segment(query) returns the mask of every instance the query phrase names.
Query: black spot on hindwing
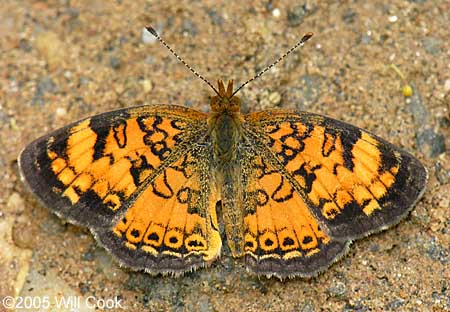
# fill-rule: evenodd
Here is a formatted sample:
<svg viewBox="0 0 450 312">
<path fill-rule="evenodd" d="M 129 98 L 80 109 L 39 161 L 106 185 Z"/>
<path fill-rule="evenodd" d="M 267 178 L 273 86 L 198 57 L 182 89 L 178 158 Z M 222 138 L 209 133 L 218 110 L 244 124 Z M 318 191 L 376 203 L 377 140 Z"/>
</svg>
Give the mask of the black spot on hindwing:
<svg viewBox="0 0 450 312">
<path fill-rule="evenodd" d="M 174 194 L 174 193 L 171 187 L 168 183 L 167 179 L 167 175 L 166 171 L 164 171 L 163 176 L 163 186 L 159 186 L 154 180 L 151 184 L 154 194 L 163 198 L 167 199 L 171 198 Z"/>
<path fill-rule="evenodd" d="M 317 177 L 314 171 L 322 167 L 320 166 L 322 165 L 317 165 L 313 167 L 309 167 L 308 163 L 303 163 L 300 167 L 300 168 L 294 171 L 292 175 L 298 175 L 304 178 L 305 184 L 305 192 L 310 193 L 312 189 L 312 185 L 314 181 L 315 181 Z"/>
<path fill-rule="evenodd" d="M 294 190 L 291 185 L 287 182 L 286 181 L 284 177 L 282 177 L 280 184 L 279 184 L 274 192 L 271 197 L 274 201 L 281 203 L 286 201 L 292 198 L 293 196 Z M 281 194 L 281 189 L 282 191 L 283 187 L 288 187 L 290 191 L 285 194 Z"/>
</svg>

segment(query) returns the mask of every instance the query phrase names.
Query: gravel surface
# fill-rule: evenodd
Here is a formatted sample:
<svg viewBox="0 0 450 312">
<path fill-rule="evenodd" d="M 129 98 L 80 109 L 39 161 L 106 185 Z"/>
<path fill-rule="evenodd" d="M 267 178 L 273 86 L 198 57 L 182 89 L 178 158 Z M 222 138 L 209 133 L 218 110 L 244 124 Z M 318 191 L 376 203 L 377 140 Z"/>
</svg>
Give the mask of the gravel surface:
<svg viewBox="0 0 450 312">
<path fill-rule="evenodd" d="M 94 305 L 118 302 L 117 311 L 437 311 L 450 310 L 450 129 L 449 106 L 450 98 L 449 1 L 398 1 L 340 2 L 246 1 L 143 1 L 71 0 L 27 1 L 1 0 L 0 5 L 0 213 L 0 296 L 48 298 L 52 304 L 48 311 L 58 311 L 55 300 L 59 298 L 80 298 L 79 311 L 91 311 Z M 144 104 L 179 104 L 207 112 L 211 90 L 185 68 L 163 47 L 142 29 L 151 24 L 182 57 L 210 81 L 233 79 L 239 84 L 251 77 L 296 43 L 305 32 L 316 34 L 302 49 L 291 54 L 286 60 L 241 91 L 245 112 L 277 107 L 301 109 L 327 115 L 364 128 L 411 152 L 425 164 L 430 176 L 427 191 L 411 214 L 395 228 L 353 243 L 350 253 L 320 276 L 310 279 L 279 280 L 253 277 L 246 272 L 242 259 L 235 260 L 226 253 L 211 266 L 176 279 L 121 269 L 95 241 L 87 229 L 66 224 L 37 203 L 20 182 L 16 159 L 22 148 L 33 139 L 83 117 L 118 108 Z M 405 98 L 401 89 L 406 83 L 412 86 L 414 95 Z M 401 71 L 403 79 L 391 68 L 392 63 Z"/>
</svg>

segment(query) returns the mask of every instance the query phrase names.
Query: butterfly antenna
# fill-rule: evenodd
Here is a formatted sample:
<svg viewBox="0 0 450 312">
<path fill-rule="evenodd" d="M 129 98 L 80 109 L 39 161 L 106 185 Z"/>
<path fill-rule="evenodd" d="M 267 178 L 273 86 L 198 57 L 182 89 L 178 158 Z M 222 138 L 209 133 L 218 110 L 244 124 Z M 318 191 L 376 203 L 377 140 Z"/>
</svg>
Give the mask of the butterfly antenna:
<svg viewBox="0 0 450 312">
<path fill-rule="evenodd" d="M 219 97 L 220 97 L 220 95 L 218 91 L 211 83 L 188 64 L 169 46 L 160 36 L 153 27 L 149 26 L 145 27 L 145 29 L 151 34 L 161 43 L 187 68 L 196 76 L 212 88 Z"/>
<path fill-rule="evenodd" d="M 308 32 L 301 38 L 299 42 L 298 42 L 291 48 L 270 65 L 265 68 L 253 77 L 245 82 L 234 91 L 232 95 L 233 96 L 245 86 L 249 83 L 256 79 L 260 77 L 269 70 L 276 65 L 286 57 L 292 52 L 299 47 L 305 45 L 303 44 L 313 36 L 313 32 Z"/>
</svg>

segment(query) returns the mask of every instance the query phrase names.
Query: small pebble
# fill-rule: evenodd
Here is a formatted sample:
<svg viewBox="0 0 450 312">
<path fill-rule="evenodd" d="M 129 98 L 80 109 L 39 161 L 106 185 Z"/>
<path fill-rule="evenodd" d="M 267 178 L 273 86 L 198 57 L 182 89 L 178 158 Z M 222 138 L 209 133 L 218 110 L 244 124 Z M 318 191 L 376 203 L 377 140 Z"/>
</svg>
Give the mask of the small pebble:
<svg viewBox="0 0 450 312">
<path fill-rule="evenodd" d="M 47 76 L 40 79 L 38 82 L 36 93 L 37 96 L 41 96 L 45 94 L 46 93 L 56 93 L 58 89 L 56 85 L 53 81 L 51 77 Z"/>
<path fill-rule="evenodd" d="M 153 85 L 151 80 L 147 79 L 143 79 L 145 80 L 141 80 L 140 82 L 143 89 L 144 93 L 148 93 L 149 92 L 153 89 Z"/>
<path fill-rule="evenodd" d="M 306 4 L 302 4 L 294 7 L 290 10 L 289 10 L 287 15 L 288 21 L 289 26 L 293 27 L 297 26 L 301 24 L 308 13 L 308 9 Z"/>
<path fill-rule="evenodd" d="M 307 300 L 309 301 L 305 302 L 301 308 L 302 309 L 298 309 L 298 311 L 305 312 L 312 312 L 316 311 L 316 310 L 312 301 L 311 300 Z"/>
<path fill-rule="evenodd" d="M 38 35 L 35 41 L 34 45 L 39 52 L 45 59 L 47 63 L 50 67 L 56 67 L 62 64 L 66 60 L 67 56 L 67 52 L 62 41 L 61 41 L 56 33 L 50 32 L 46 32 Z"/>
<path fill-rule="evenodd" d="M 446 79 L 448 80 L 445 80 L 444 86 L 444 90 L 446 93 L 450 91 L 450 79 Z"/>
<path fill-rule="evenodd" d="M 90 80 L 90 78 L 84 76 L 80 76 L 78 83 L 81 85 L 85 85 L 89 84 Z"/>
<path fill-rule="evenodd" d="M 181 27 L 181 31 L 184 36 L 189 36 L 187 35 L 194 37 L 198 34 L 198 30 L 196 25 L 193 21 L 186 19 L 184 20 L 183 21 Z"/>
<path fill-rule="evenodd" d="M 272 10 L 272 15 L 277 18 L 279 17 L 281 13 L 279 9 L 277 8 L 276 8 Z"/>
<path fill-rule="evenodd" d="M 218 12 L 212 9 L 208 9 L 207 12 L 211 20 L 212 24 L 217 25 L 222 25 L 224 20 L 222 16 L 217 13 Z"/>
<path fill-rule="evenodd" d="M 203 295 L 199 297 L 196 306 L 197 304 L 198 311 L 203 312 L 213 311 L 213 307 L 210 299 L 207 295 Z"/>
<path fill-rule="evenodd" d="M 24 51 L 26 52 L 30 52 L 32 49 L 32 47 L 29 41 L 23 38 L 21 40 L 20 38 L 19 44 L 19 48 Z"/>
<path fill-rule="evenodd" d="M 122 64 L 122 62 L 120 58 L 116 56 L 111 56 L 110 59 L 109 64 L 111 68 L 116 69 L 114 70 L 120 69 L 120 68 Z"/>
<path fill-rule="evenodd" d="M 433 158 L 438 156 L 445 152 L 445 137 L 441 134 L 435 132 L 432 128 L 427 128 L 420 131 L 416 134 L 416 140 L 417 144 L 421 151 L 429 157 Z"/>
<path fill-rule="evenodd" d="M 34 245 L 35 245 L 34 240 L 36 236 L 35 227 L 31 226 L 30 221 L 28 220 L 23 220 L 26 218 L 22 218 L 18 217 L 20 218 L 14 222 L 11 229 L 13 242 L 17 247 L 25 249 L 33 249 Z"/>
<path fill-rule="evenodd" d="M 24 209 L 24 202 L 23 198 L 18 194 L 20 193 L 13 192 L 9 197 L 6 205 L 9 209 L 13 210 L 17 213 L 19 213 L 23 211 Z"/>
<path fill-rule="evenodd" d="M 362 44 L 369 44 L 371 41 L 371 37 L 369 35 L 365 34 L 362 35 L 360 40 Z"/>
<path fill-rule="evenodd" d="M 420 93 L 413 83 L 412 86 L 414 93 L 413 91 L 413 96 L 411 96 L 408 100 L 409 107 L 411 112 L 412 113 L 415 126 L 420 129 L 421 128 L 428 124 L 428 112 L 425 105 L 424 105 L 422 97 Z"/>
<path fill-rule="evenodd" d="M 301 76 L 299 80 L 297 91 L 299 94 L 299 99 L 296 104 L 298 109 L 303 109 L 313 103 L 317 102 L 322 93 L 322 87 L 324 83 L 322 76 L 316 75 L 312 75 L 306 74 Z"/>
<path fill-rule="evenodd" d="M 79 286 L 80 293 L 83 295 L 84 295 L 89 292 L 89 287 L 86 283 L 80 282 L 78 286 Z"/>
<path fill-rule="evenodd" d="M 43 223 L 40 224 L 40 230 L 44 233 L 50 235 L 55 235 L 61 233 L 65 231 L 66 227 L 56 215 L 50 214 L 48 218 L 45 219 Z"/>
<path fill-rule="evenodd" d="M 434 55 L 440 54 L 442 49 L 442 41 L 439 39 L 431 37 L 426 37 L 422 39 L 422 43 L 426 51 L 431 54 Z"/>
<path fill-rule="evenodd" d="M 67 110 L 63 107 L 58 107 L 55 111 L 56 116 L 61 117 L 65 116 L 67 114 Z"/>
<path fill-rule="evenodd" d="M 404 305 L 405 302 L 406 301 L 400 298 L 397 298 L 387 304 L 386 307 L 387 310 L 395 310 L 399 308 Z"/>
<path fill-rule="evenodd" d="M 388 21 L 389 19 L 389 22 L 393 23 L 397 21 L 398 19 L 399 18 L 395 15 L 391 15 L 393 16 L 389 16 Z"/>
<path fill-rule="evenodd" d="M 152 44 L 156 42 L 157 40 L 157 38 L 152 35 L 146 28 L 142 28 L 141 35 L 141 41 L 145 44 Z"/>
<path fill-rule="evenodd" d="M 425 251 L 428 257 L 434 261 L 436 261 L 440 262 L 445 265 L 449 264 L 450 262 L 450 249 L 438 244 L 434 238 L 433 237 L 430 241 L 425 244 Z"/>
<path fill-rule="evenodd" d="M 333 285 L 327 289 L 327 292 L 330 296 L 335 297 L 343 297 L 346 292 L 346 285 L 342 282 L 338 282 L 340 281 L 333 283 Z"/>
<path fill-rule="evenodd" d="M 357 13 L 353 10 L 350 8 L 348 8 L 342 17 L 342 18 L 345 23 L 350 24 L 354 22 L 356 17 L 357 17 Z"/>
<path fill-rule="evenodd" d="M 66 79 L 70 79 L 72 76 L 72 72 L 68 70 L 64 71 L 64 74 L 63 74 Z"/>
<path fill-rule="evenodd" d="M 95 255 L 93 251 L 92 250 L 88 250 L 88 251 L 84 253 L 81 257 L 81 260 L 84 261 L 93 261 L 95 259 Z"/>
<path fill-rule="evenodd" d="M 9 87 L 8 91 L 11 92 L 17 92 L 19 91 L 19 87 L 17 83 L 17 81 L 14 80 L 10 81 L 9 86 Z"/>
<path fill-rule="evenodd" d="M 268 98 L 272 105 L 273 104 L 275 106 L 279 104 L 281 101 L 281 97 L 280 93 L 276 92 L 271 92 L 273 93 L 270 93 Z"/>
<path fill-rule="evenodd" d="M 446 185 L 444 184 L 450 183 L 450 170 L 449 168 L 445 168 L 442 162 L 438 161 L 437 161 L 435 165 L 435 174 L 437 179 L 441 185 Z"/>
<path fill-rule="evenodd" d="M 44 95 L 47 93 L 55 93 L 58 91 L 58 87 L 56 85 L 53 81 L 51 77 L 47 76 L 40 79 L 37 84 L 36 90 L 31 103 L 33 105 L 43 105 L 45 104 Z"/>
</svg>

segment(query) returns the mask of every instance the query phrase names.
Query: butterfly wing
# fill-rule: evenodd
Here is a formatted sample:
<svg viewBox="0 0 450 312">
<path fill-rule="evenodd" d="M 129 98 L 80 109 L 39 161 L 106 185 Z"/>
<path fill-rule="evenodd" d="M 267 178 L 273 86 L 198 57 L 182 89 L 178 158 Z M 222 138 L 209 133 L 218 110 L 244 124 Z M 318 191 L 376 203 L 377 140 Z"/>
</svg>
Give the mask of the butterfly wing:
<svg viewBox="0 0 450 312">
<path fill-rule="evenodd" d="M 94 234 L 98 237 L 98 241 L 103 245 L 124 264 L 129 267 L 143 269 L 151 273 L 173 273 L 178 274 L 210 263 L 219 255 L 221 246 L 221 239 L 219 234 L 215 207 L 217 200 L 211 192 L 210 185 L 208 162 L 210 151 L 204 144 L 190 150 L 180 158 L 161 172 L 147 187 L 138 198 L 134 201 L 120 220 L 115 219 L 112 227 L 94 229 Z"/>
<path fill-rule="evenodd" d="M 85 119 L 67 126 L 36 140 L 26 147 L 19 157 L 19 165 L 22 177 L 41 202 L 57 214 L 73 223 L 89 227 L 99 242 L 103 245 L 126 266 L 137 269 L 145 269 L 152 273 L 167 272 L 179 273 L 205 264 L 215 258 L 220 252 L 220 237 L 216 229 L 215 210 L 210 208 L 216 201 L 208 186 L 208 176 L 209 152 L 206 145 L 195 144 L 206 137 L 207 127 L 205 114 L 177 106 L 156 105 L 117 110 Z"/>
<path fill-rule="evenodd" d="M 244 208 L 244 249 L 247 268 L 256 274 L 269 276 L 274 275 L 280 278 L 298 276 L 312 276 L 327 268 L 347 251 L 349 242 L 334 240 L 321 229 L 318 222 L 309 210 L 305 202 L 288 179 L 262 156 L 261 152 L 251 146 L 243 158 L 243 173 L 242 180 L 245 189 L 242 204 Z"/>
<path fill-rule="evenodd" d="M 291 183 L 323 230 L 334 239 L 345 241 L 359 238 L 388 227 L 399 222 L 412 208 L 424 191 L 427 179 L 427 172 L 424 166 L 413 156 L 384 140 L 357 127 L 324 116 L 303 112 L 281 111 L 267 111 L 247 115 L 245 133 L 264 154 L 263 154 Z"/>
<path fill-rule="evenodd" d="M 279 277 L 310 276 L 324 270 L 346 252 L 350 241 L 383 229 L 398 222 L 408 212 L 424 191 L 428 173 L 421 163 L 408 153 L 381 139 L 359 128 L 322 116 L 304 112 L 282 111 L 267 111 L 246 115 L 243 132 L 246 141 L 241 149 L 243 175 L 242 173 L 245 247 L 246 261 L 249 269 L 257 274 L 274 275 Z"/>
</svg>

